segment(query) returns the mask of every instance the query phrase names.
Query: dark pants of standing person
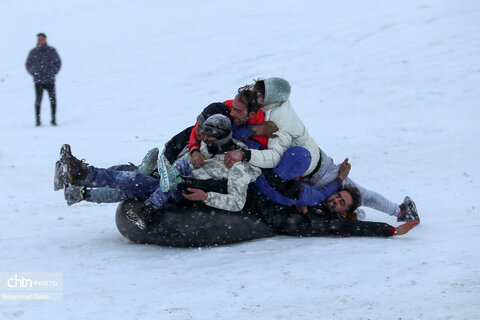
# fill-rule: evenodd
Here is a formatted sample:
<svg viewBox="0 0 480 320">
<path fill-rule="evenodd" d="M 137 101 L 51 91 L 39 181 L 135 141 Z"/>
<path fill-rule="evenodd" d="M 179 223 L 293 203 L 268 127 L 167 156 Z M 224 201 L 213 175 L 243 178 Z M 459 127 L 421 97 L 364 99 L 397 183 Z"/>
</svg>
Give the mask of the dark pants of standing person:
<svg viewBox="0 0 480 320">
<path fill-rule="evenodd" d="M 40 108 L 44 90 L 47 90 L 51 106 L 51 124 L 56 126 L 56 100 L 55 87 L 55 83 L 35 83 L 36 100 L 35 101 L 36 123 L 37 127 L 41 124 L 40 119 Z"/>
</svg>

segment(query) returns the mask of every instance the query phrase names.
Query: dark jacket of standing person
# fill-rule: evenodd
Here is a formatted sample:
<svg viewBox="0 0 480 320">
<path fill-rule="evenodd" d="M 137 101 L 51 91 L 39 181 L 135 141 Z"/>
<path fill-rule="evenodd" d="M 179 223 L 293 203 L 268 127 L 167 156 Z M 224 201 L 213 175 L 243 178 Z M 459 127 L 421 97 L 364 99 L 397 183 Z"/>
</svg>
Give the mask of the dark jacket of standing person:
<svg viewBox="0 0 480 320">
<path fill-rule="evenodd" d="M 27 59 L 26 64 L 27 71 L 32 75 L 35 83 L 55 83 L 55 77 L 58 73 L 61 67 L 61 61 L 56 49 L 52 47 L 47 44 L 35 47 L 30 52 Z"/>
</svg>

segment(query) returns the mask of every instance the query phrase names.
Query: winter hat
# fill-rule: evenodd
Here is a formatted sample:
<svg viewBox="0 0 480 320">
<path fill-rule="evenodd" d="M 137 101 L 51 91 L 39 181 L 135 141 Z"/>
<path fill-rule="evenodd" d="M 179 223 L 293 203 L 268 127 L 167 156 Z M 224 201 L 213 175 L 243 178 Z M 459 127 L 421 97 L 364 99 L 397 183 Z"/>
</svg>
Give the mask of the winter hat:
<svg viewBox="0 0 480 320">
<path fill-rule="evenodd" d="M 229 116 L 228 108 L 225 104 L 218 102 L 216 103 L 212 103 L 207 106 L 201 113 L 197 118 L 197 123 L 202 129 L 204 123 L 206 119 L 215 114 L 222 114 L 226 116 Z"/>
<path fill-rule="evenodd" d="M 264 80 L 265 88 L 265 95 L 263 105 L 266 106 L 278 102 L 283 102 L 288 100 L 291 90 L 289 82 L 284 79 L 276 77 L 272 77 Z"/>
<path fill-rule="evenodd" d="M 218 139 L 231 138 L 232 132 L 232 127 L 230 119 L 226 116 L 222 114 L 214 114 L 206 119 L 202 126 L 203 134 L 213 137 Z"/>
<path fill-rule="evenodd" d="M 280 161 L 277 167 L 272 170 L 282 179 L 285 180 L 291 180 L 301 176 L 306 172 L 310 165 L 311 161 L 311 153 L 305 148 L 297 146 L 290 148 L 286 150 L 282 156 Z"/>
</svg>

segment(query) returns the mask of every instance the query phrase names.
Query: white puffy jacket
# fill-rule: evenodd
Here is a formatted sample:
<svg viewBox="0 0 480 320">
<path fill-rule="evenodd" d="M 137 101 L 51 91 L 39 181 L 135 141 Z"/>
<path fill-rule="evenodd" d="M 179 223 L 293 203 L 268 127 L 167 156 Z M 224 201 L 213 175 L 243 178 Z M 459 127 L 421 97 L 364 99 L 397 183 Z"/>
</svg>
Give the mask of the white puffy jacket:
<svg viewBox="0 0 480 320">
<path fill-rule="evenodd" d="M 269 139 L 268 145 L 268 149 L 264 150 L 251 150 L 251 156 L 250 163 L 261 168 L 273 168 L 277 166 L 285 150 L 293 146 L 298 146 L 306 148 L 310 152 L 312 159 L 309 167 L 304 176 L 310 174 L 315 168 L 320 158 L 320 151 L 318 146 L 310 135 L 302 122 L 294 110 L 289 100 L 282 102 L 269 105 L 269 110 L 265 112 L 265 121 L 272 121 L 278 126 L 279 131 L 274 133 L 279 137 Z"/>
</svg>

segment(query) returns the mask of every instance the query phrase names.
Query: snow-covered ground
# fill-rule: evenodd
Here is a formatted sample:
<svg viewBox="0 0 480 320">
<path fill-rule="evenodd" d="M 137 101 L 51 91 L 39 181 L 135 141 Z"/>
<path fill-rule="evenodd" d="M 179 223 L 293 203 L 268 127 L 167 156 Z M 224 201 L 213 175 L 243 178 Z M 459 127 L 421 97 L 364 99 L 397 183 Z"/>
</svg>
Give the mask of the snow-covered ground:
<svg viewBox="0 0 480 320">
<path fill-rule="evenodd" d="M 425 319 L 480 319 L 479 184 L 480 56 L 480 1 L 451 1 L 419 0 L 395 1 L 370 0 L 226 1 L 36 1 L 0 1 L 2 44 L 0 56 L 0 201 L 2 205 L 0 229 L 0 272 L 57 272 L 63 274 L 63 299 L 59 301 L 0 301 L 0 319 Z M 280 76 L 289 80 L 292 86 L 291 102 L 319 145 L 338 162 L 348 155 L 352 164 L 351 178 L 399 203 L 408 194 L 416 201 L 423 223 L 405 236 L 390 238 L 303 238 L 279 237 L 208 249 L 179 249 L 133 244 L 120 235 L 114 223 L 115 205 L 80 204 L 68 208 L 61 192 L 53 192 L 53 169 L 61 144 L 70 142 L 74 154 L 99 167 L 131 161 L 137 164 L 149 148 L 162 145 L 176 132 L 195 122 L 196 116 L 208 103 L 233 98 L 236 89 L 258 77 Z M 58 127 L 49 127 L 49 106 L 45 95 L 42 107 L 43 127 L 34 127 L 33 84 L 23 65 L 29 50 L 34 47 L 38 31 L 48 34 L 48 43 L 58 49 L 64 65 L 57 79 L 58 107 Z M 393 217 L 367 209 L 367 218 L 398 225 Z"/>
</svg>

